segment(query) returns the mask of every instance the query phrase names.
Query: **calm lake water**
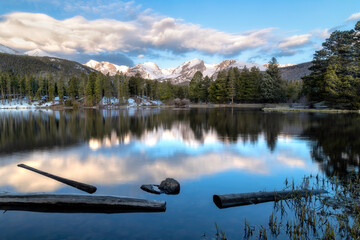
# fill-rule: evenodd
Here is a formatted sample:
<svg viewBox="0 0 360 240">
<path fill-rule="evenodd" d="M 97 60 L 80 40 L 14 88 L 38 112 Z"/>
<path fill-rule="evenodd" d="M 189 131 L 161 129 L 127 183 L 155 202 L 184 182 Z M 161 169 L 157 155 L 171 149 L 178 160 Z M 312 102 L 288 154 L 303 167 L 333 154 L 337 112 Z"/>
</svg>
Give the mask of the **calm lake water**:
<svg viewBox="0 0 360 240">
<path fill-rule="evenodd" d="M 189 109 L 183 110 L 139 109 L 102 111 L 92 110 L 83 111 L 5 110 L 0 111 L 0 192 L 19 193 L 41 192 L 54 193 L 83 193 L 78 190 L 26 170 L 16 167 L 20 162 L 51 173 L 97 186 L 99 190 L 94 194 L 125 196 L 167 201 L 167 210 L 163 213 L 91 214 L 42 213 L 9 211 L 0 215 L 0 239 L 214 239 L 216 231 L 215 222 L 230 239 L 242 239 L 244 219 L 254 225 L 265 224 L 272 211 L 273 203 L 223 209 L 218 209 L 212 201 L 213 194 L 239 193 L 266 190 L 282 190 L 285 179 L 299 183 L 304 176 L 319 174 L 325 176 L 345 174 L 359 167 L 360 139 L 360 114 L 343 115 L 298 113 L 274 113 L 226 108 L 222 109 Z M 177 195 L 154 195 L 144 192 L 139 188 L 142 184 L 159 183 L 167 177 L 173 177 L 181 183 L 181 193 Z"/>
</svg>

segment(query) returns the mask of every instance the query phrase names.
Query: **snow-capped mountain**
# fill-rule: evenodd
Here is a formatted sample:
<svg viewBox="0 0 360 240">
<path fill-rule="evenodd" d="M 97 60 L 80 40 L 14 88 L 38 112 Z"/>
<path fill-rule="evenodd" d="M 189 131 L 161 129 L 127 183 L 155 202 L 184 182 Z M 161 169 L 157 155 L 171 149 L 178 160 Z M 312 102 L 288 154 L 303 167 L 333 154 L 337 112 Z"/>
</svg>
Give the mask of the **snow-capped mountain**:
<svg viewBox="0 0 360 240">
<path fill-rule="evenodd" d="M 0 44 L 0 53 L 15 54 L 19 54 L 19 52 L 15 50 L 4 45 Z"/>
<path fill-rule="evenodd" d="M 101 72 L 104 74 L 108 74 L 111 76 L 117 75 L 116 74 L 117 72 L 126 74 L 129 72 L 129 68 L 128 66 L 112 64 L 113 63 L 103 61 L 101 62 L 100 62 L 93 60 L 89 60 L 85 65 L 91 68 Z"/>
<path fill-rule="evenodd" d="M 24 55 L 39 57 L 45 57 L 43 56 L 50 57 L 57 57 L 45 51 L 38 48 L 37 49 L 31 50 L 24 53 Z"/>
<path fill-rule="evenodd" d="M 189 82 L 197 71 L 202 72 L 204 76 L 209 76 L 207 77 L 213 78 L 217 76 L 218 72 L 227 69 L 231 67 L 236 67 L 242 69 L 246 66 L 247 68 L 256 67 L 263 71 L 267 68 L 258 64 L 253 63 L 249 63 L 233 60 L 226 60 L 220 63 L 216 64 L 205 64 L 203 60 L 197 59 L 193 59 L 193 60 L 185 62 L 181 65 L 175 68 L 162 69 L 153 62 L 147 62 L 138 64 L 132 68 L 125 66 L 120 66 L 107 62 L 98 62 L 94 60 L 91 60 L 85 64 L 87 66 L 101 72 L 105 74 L 114 75 L 118 72 L 121 72 L 130 76 L 133 76 L 138 73 L 144 78 L 148 79 L 169 80 L 175 84 L 180 84 L 185 82 Z"/>
<path fill-rule="evenodd" d="M 278 64 L 279 69 L 280 68 L 284 68 L 294 66 L 297 64 L 287 63 L 289 64 Z M 263 66 L 267 68 L 268 66 L 268 64 L 264 64 Z"/>
</svg>

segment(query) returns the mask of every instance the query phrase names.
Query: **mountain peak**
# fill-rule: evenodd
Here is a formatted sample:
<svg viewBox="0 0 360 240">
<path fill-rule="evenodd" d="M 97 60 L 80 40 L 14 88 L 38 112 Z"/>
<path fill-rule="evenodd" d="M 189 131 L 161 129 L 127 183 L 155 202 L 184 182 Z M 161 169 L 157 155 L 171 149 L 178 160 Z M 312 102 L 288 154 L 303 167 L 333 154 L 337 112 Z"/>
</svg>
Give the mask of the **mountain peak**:
<svg viewBox="0 0 360 240">
<path fill-rule="evenodd" d="M 99 65 L 99 62 L 95 60 L 89 60 L 85 65 L 92 68 L 95 68 L 98 63 Z"/>
<path fill-rule="evenodd" d="M 140 63 L 135 66 L 130 68 L 125 66 L 119 66 L 106 62 L 99 62 L 91 60 L 85 64 L 85 65 L 101 72 L 105 74 L 115 75 L 119 71 L 123 72 L 129 76 L 133 76 L 138 73 L 144 78 L 149 79 L 156 80 L 169 80 L 175 84 L 180 84 L 185 82 L 189 82 L 197 71 L 203 72 L 203 76 L 207 76 L 211 78 L 216 77 L 218 72 L 225 70 L 231 67 L 236 67 L 241 69 L 245 67 L 250 68 L 254 66 L 261 68 L 259 69 L 264 71 L 265 67 L 254 63 L 249 63 L 233 60 L 225 60 L 219 63 L 215 64 L 205 64 L 203 60 L 196 58 L 185 62 L 176 68 L 162 69 L 154 62 L 148 62 Z"/>
<path fill-rule="evenodd" d="M 41 49 L 37 48 L 38 49 L 31 50 L 24 53 L 24 54 L 29 56 L 44 57 L 44 56 L 49 57 L 57 57 Z"/>
</svg>

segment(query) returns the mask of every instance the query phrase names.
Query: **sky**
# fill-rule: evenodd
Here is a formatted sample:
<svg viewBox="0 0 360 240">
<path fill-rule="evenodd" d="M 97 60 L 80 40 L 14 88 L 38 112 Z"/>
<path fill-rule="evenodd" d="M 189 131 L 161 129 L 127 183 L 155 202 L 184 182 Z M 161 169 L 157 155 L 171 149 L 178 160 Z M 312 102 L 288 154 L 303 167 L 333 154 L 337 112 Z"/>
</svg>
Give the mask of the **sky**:
<svg viewBox="0 0 360 240">
<path fill-rule="evenodd" d="M 186 61 L 197 58 L 211 64 L 230 59 L 261 64 L 267 63 L 274 56 L 280 64 L 310 62 L 315 51 L 321 49 L 321 44 L 335 30 L 348 30 L 354 28 L 355 23 L 360 20 L 360 0 L 254 0 L 250 1 L 234 0 L 217 1 L 213 0 L 142 0 L 124 1 L 102 0 L 18 0 L 14 1 L 0 0 L 0 44 L 23 52 L 39 48 L 53 55 L 83 63 L 93 59 L 99 61 L 107 61 L 120 65 L 132 66 L 144 62 L 154 62 L 162 68 L 176 67 Z"/>
</svg>

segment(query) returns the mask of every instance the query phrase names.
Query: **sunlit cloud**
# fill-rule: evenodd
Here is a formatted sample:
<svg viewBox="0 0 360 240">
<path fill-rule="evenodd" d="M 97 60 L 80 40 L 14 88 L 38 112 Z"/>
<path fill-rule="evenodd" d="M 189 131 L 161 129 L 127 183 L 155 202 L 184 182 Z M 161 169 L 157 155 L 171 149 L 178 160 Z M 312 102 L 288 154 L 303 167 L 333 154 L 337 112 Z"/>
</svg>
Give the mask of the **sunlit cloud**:
<svg viewBox="0 0 360 240">
<path fill-rule="evenodd" d="M 128 52 L 145 50 L 149 48 L 177 52 L 199 51 L 208 54 L 220 54 L 227 55 L 240 53 L 242 51 L 259 47 L 268 43 L 268 39 L 273 29 L 271 28 L 262 29 L 241 34 L 232 34 L 223 32 L 213 29 L 203 28 L 199 25 L 188 23 L 169 17 L 160 17 L 153 15 L 140 14 L 135 20 L 129 21 L 122 21 L 111 19 L 107 19 L 89 20 L 79 16 L 62 20 L 58 20 L 44 14 L 18 12 L 2 16 L 2 20 L 0 23 L 0 42 L 5 45 L 10 47 L 22 49 L 28 49 L 39 48 L 51 52 L 74 53 L 80 52 L 91 53 L 111 52 L 116 51 Z"/>
<path fill-rule="evenodd" d="M 355 13 L 349 16 L 346 20 L 347 21 L 353 21 L 360 20 L 360 12 L 356 13 Z"/>
<path fill-rule="evenodd" d="M 326 39 L 330 37 L 331 33 L 330 29 L 317 29 L 312 31 L 311 30 L 311 34 L 315 37 L 322 39 Z"/>
<path fill-rule="evenodd" d="M 161 158 L 155 161 L 138 160 L 129 156 L 125 157 L 119 157 L 114 155 L 108 156 L 106 154 L 88 155 L 84 160 L 82 154 L 67 153 L 60 156 L 55 156 L 55 154 L 44 154 L 41 156 L 32 155 L 23 162 L 33 167 L 74 180 L 98 185 L 105 185 L 126 184 L 136 182 L 140 184 L 147 183 L 158 183 L 166 177 L 172 177 L 181 180 L 195 179 L 207 175 L 214 174 L 229 170 L 240 170 L 260 174 L 266 174 L 268 171 L 262 160 L 238 155 L 234 153 L 218 154 L 212 153 L 196 156 L 185 156 L 180 159 L 173 159 Z M 0 166 L 1 186 L 12 186 L 16 191 L 23 192 L 41 192 L 54 191 L 64 186 L 55 181 L 18 167 L 14 164 Z"/>
<path fill-rule="evenodd" d="M 311 34 L 305 34 L 301 35 L 295 35 L 287 38 L 280 42 L 278 46 L 280 49 L 287 50 L 292 48 L 296 48 L 301 47 L 310 43 Z"/>
<path fill-rule="evenodd" d="M 281 163 L 285 164 L 290 167 L 293 168 L 305 168 L 307 166 L 305 160 L 297 157 L 291 157 L 284 155 L 279 155 L 277 158 L 277 160 Z"/>
</svg>

